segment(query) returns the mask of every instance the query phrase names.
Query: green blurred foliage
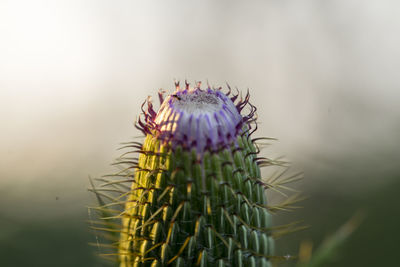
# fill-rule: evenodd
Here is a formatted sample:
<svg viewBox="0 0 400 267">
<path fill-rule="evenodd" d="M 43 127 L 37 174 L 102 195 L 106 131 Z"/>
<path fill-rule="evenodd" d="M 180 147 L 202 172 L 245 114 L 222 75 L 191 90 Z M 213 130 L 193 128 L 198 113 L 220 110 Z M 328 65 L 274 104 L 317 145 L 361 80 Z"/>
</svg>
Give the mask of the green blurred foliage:
<svg viewBox="0 0 400 267">
<path fill-rule="evenodd" d="M 84 217 L 78 216 L 71 218 L 49 218 L 45 221 L 40 221 L 18 220 L 2 216 L 0 218 L 0 266 L 8 267 L 9 266 L 36 266 L 40 267 L 47 266 L 84 266 L 88 267 L 93 266 L 104 266 L 95 254 L 94 248 L 89 246 L 87 242 L 92 241 L 93 237 L 89 231 Z"/>
<path fill-rule="evenodd" d="M 363 194 L 346 195 L 336 194 L 334 189 L 324 188 L 319 191 L 312 192 L 309 198 L 302 203 L 303 208 L 295 212 L 297 214 L 288 214 L 284 215 L 286 221 L 294 218 L 304 220 L 304 223 L 310 226 L 307 230 L 290 235 L 278 240 L 278 253 L 294 255 L 298 254 L 299 244 L 303 241 L 308 240 L 313 242 L 313 252 L 323 243 L 323 241 L 331 235 L 351 217 L 358 211 L 363 211 L 364 217 L 361 223 L 358 227 L 335 253 L 330 262 L 326 262 L 323 266 L 329 267 L 338 266 L 346 267 L 363 266 L 398 266 L 398 260 L 397 253 L 400 242 L 400 235 L 398 228 L 400 225 L 400 201 L 398 197 L 398 191 L 400 187 L 400 175 L 393 177 L 384 177 L 390 181 L 386 185 L 375 189 L 371 188 Z M 280 264 L 279 266 L 295 266 L 294 261 Z"/>
</svg>

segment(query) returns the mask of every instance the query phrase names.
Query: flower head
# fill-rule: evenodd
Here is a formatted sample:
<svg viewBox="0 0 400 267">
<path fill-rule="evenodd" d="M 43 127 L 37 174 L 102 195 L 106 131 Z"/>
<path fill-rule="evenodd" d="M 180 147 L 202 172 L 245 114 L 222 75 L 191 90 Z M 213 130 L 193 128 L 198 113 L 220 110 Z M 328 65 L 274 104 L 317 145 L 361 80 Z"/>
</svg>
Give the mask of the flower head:
<svg viewBox="0 0 400 267">
<path fill-rule="evenodd" d="M 213 151 L 230 145 L 234 143 L 238 134 L 242 133 L 244 123 L 250 120 L 254 114 L 255 108 L 250 103 L 251 111 L 247 116 L 243 116 L 239 113 L 248 102 L 249 97 L 248 93 L 243 101 L 242 99 L 235 105 L 234 103 L 238 96 L 237 94 L 230 97 L 230 88 L 228 93 L 223 93 L 220 88 L 214 89 L 208 88 L 204 90 L 200 88 L 200 83 L 194 88 L 190 88 L 188 82 L 183 90 L 180 87 L 178 82 L 175 91 L 164 99 L 163 94 L 159 93 L 161 105 L 157 114 L 153 109 L 152 102 L 148 101 L 148 110 L 144 112 L 145 120 L 145 124 L 139 120 L 139 128 L 146 133 L 156 134 L 158 138 L 166 142 L 170 142 L 173 148 L 179 145 L 186 149 L 190 149 L 195 148 L 200 155 L 207 150 Z"/>
</svg>

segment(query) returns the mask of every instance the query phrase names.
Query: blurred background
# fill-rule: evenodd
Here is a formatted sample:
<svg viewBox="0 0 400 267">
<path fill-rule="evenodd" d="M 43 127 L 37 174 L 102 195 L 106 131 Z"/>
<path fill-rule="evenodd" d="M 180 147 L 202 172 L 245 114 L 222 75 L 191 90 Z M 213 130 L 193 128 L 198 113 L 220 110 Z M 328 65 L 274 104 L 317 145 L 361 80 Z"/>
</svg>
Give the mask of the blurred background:
<svg viewBox="0 0 400 267">
<path fill-rule="evenodd" d="M 89 176 L 97 177 L 115 170 L 109 165 L 119 154 L 118 145 L 140 134 L 132 125 L 140 113 L 140 105 L 149 94 L 155 99 L 159 88 L 172 92 L 174 80 L 202 81 L 216 87 L 228 84 L 243 91 L 250 89 L 252 103 L 258 107 L 259 131 L 254 135 L 276 137 L 280 141 L 262 152 L 266 154 L 282 154 L 291 160 L 294 169 L 303 170 L 305 178 L 294 186 L 309 197 L 296 212 L 278 214 L 275 219 L 277 224 L 299 220 L 312 227 L 278 240 L 277 253 L 281 255 L 297 255 L 301 240 L 311 240 L 316 248 L 324 238 L 335 231 L 359 209 L 367 215 L 358 230 L 352 235 L 331 266 L 398 266 L 400 211 L 397 191 L 400 187 L 400 104 L 400 22 L 398 1 L 349 0 L 321 1 L 317 0 L 203 1 L 106 1 L 102 0 L 34 1 L 0 0 L 0 266 L 103 266 L 96 256 L 96 249 L 87 245 L 95 239 L 88 229 L 87 207 L 95 202 L 87 190 Z M 282 266 L 294 266 L 294 261 L 289 261 Z"/>
</svg>

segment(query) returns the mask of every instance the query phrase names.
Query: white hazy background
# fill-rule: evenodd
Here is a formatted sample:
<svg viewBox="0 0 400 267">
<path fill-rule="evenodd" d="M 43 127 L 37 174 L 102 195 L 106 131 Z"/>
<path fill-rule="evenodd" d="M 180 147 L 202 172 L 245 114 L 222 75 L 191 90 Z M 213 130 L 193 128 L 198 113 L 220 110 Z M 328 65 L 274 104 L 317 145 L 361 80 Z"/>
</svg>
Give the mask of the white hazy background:
<svg viewBox="0 0 400 267">
<path fill-rule="evenodd" d="M 305 192 L 329 187 L 341 194 L 363 193 L 388 181 L 385 175 L 397 171 L 399 158 L 400 101 L 400 2 L 364 0 L 308 1 L 113 1 L 4 1 L 0 2 L 0 192 L 4 208 L 21 216 L 53 215 L 84 210 L 88 197 L 88 176 L 98 177 L 113 170 L 109 165 L 120 152 L 116 150 L 120 142 L 128 141 L 139 134 L 132 124 L 140 113 L 140 105 L 149 94 L 155 101 L 159 87 L 172 92 L 174 79 L 207 82 L 217 87 L 227 83 L 244 91 L 250 89 L 252 102 L 257 106 L 260 124 L 258 135 L 276 137 L 280 140 L 273 152 L 284 154 L 306 175 L 303 185 Z M 327 179 L 325 173 L 335 173 L 337 180 Z M 358 174 L 348 179 L 347 172 Z M 27 211 L 20 215 L 21 208 Z"/>
</svg>

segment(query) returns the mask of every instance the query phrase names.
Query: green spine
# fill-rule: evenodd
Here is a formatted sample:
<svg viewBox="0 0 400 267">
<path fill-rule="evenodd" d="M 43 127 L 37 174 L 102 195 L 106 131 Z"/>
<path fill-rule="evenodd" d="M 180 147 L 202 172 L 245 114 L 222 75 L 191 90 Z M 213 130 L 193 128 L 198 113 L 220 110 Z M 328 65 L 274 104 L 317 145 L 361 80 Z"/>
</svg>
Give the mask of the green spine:
<svg viewBox="0 0 400 267">
<path fill-rule="evenodd" d="M 245 134 L 237 136 L 237 144 L 216 152 L 207 151 L 200 157 L 194 148 L 190 152 L 179 146 L 173 149 L 167 144 L 161 143 L 156 136 L 148 134 L 144 142 L 135 174 L 135 178 L 128 196 L 122 216 L 122 228 L 119 240 L 118 254 L 121 266 L 271 266 L 269 258 L 273 255 L 273 247 L 266 244 L 272 242 L 270 213 L 267 208 L 267 201 L 264 192 L 264 184 L 261 180 L 259 167 L 255 158 L 258 151 L 245 130 Z"/>
</svg>

